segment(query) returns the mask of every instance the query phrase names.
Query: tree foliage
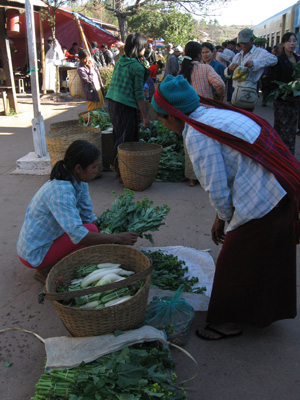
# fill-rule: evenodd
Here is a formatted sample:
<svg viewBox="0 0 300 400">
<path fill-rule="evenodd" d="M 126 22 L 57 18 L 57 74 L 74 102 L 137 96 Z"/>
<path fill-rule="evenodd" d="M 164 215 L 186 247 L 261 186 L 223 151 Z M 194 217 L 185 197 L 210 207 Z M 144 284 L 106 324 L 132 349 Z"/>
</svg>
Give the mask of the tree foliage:
<svg viewBox="0 0 300 400">
<path fill-rule="evenodd" d="M 179 12 L 174 6 L 167 9 L 163 6 L 159 5 L 154 10 L 139 10 L 135 15 L 128 18 L 128 27 L 130 31 L 137 31 L 153 39 L 158 39 L 162 37 L 167 42 L 171 42 L 177 45 L 179 44 L 183 46 L 190 40 L 191 40 L 195 37 L 194 28 L 196 21 L 192 18 L 190 14 Z"/>
<path fill-rule="evenodd" d="M 175 7 L 178 11 L 195 15 L 207 16 L 216 11 L 217 7 L 230 1 L 231 0 L 181 0 L 177 1 L 163 0 L 101 0 L 92 0 L 96 3 L 99 2 L 104 4 L 105 9 L 112 11 L 118 20 L 122 41 L 125 41 L 128 34 L 128 18 L 137 14 L 141 9 L 144 11 L 155 11 L 156 7 L 163 4 L 160 8 L 164 8 L 167 12 Z"/>
</svg>

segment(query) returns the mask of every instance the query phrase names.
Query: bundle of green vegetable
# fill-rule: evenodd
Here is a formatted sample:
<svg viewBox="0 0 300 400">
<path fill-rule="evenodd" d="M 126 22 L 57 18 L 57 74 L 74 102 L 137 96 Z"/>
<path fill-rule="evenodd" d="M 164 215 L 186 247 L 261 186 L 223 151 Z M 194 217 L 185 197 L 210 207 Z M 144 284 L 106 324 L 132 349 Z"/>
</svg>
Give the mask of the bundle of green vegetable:
<svg viewBox="0 0 300 400">
<path fill-rule="evenodd" d="M 184 276 L 188 269 L 188 268 L 183 260 L 179 260 L 178 257 L 171 254 L 166 254 L 159 250 L 157 251 L 142 251 L 147 257 L 151 258 L 153 264 L 153 268 L 151 276 L 151 287 L 155 287 L 160 289 L 167 290 L 176 291 L 181 284 L 184 288 L 184 292 L 198 293 L 202 294 L 206 291 L 206 287 L 196 288 L 192 287 L 200 280 L 196 277 L 189 278 Z"/>
<path fill-rule="evenodd" d="M 91 111 L 87 114 L 80 116 L 78 120 L 79 124 L 79 125 L 84 126 L 99 127 L 102 131 L 109 128 L 113 126 L 112 125 L 108 112 L 102 107 L 101 109 L 97 110 Z"/>
<path fill-rule="evenodd" d="M 102 286 L 122 280 L 135 273 L 121 268 L 121 264 L 102 263 L 100 264 L 93 264 L 86 266 L 80 266 L 75 269 L 75 279 L 72 280 L 69 287 L 57 286 L 57 292 L 67 292 L 90 288 L 97 286 Z M 137 284 L 133 284 L 128 287 L 82 296 L 63 302 L 65 305 L 77 307 L 81 309 L 98 309 L 113 306 L 124 302 L 128 300 L 138 291 L 142 284 L 141 282 Z"/>
<path fill-rule="evenodd" d="M 43 373 L 35 387 L 35 395 L 30 400 L 62 400 L 66 399 L 73 400 L 157 400 L 158 398 L 166 400 L 187 400 L 187 394 L 182 390 L 175 387 L 176 375 L 170 372 L 174 367 L 174 363 L 170 357 L 170 351 L 158 343 L 153 342 L 148 344 L 141 344 L 124 348 L 111 354 L 103 356 L 88 364 L 83 363 L 79 366 L 71 370 L 54 370 L 49 373 Z"/>
<path fill-rule="evenodd" d="M 294 81 L 287 83 L 282 82 L 278 81 L 273 81 L 272 83 L 277 85 L 278 87 L 275 88 L 269 95 L 266 100 L 268 101 L 272 101 L 276 100 L 280 98 L 283 100 L 296 100 L 300 95 L 300 61 L 299 61 L 293 65 L 293 75 Z"/>
<path fill-rule="evenodd" d="M 183 141 L 177 134 L 165 128 L 160 121 L 150 121 L 150 128 L 145 128 L 142 123 L 140 130 L 140 141 L 159 144 L 163 146 L 160 162 L 156 178 L 166 181 L 173 182 L 181 182 L 185 179 L 184 175 L 185 161 Z"/>
<path fill-rule="evenodd" d="M 133 232 L 137 233 L 139 237 L 148 239 L 153 244 L 153 235 L 145 232 L 153 231 L 157 231 L 161 225 L 164 225 L 163 221 L 170 209 L 166 204 L 153 207 L 153 202 L 146 198 L 141 201 L 134 202 L 134 192 L 128 189 L 124 189 L 124 193 L 119 196 L 114 192 L 116 199 L 112 204 L 111 207 L 101 214 L 97 221 L 99 225 L 101 233 L 109 233 L 107 234 L 126 232 Z"/>
</svg>

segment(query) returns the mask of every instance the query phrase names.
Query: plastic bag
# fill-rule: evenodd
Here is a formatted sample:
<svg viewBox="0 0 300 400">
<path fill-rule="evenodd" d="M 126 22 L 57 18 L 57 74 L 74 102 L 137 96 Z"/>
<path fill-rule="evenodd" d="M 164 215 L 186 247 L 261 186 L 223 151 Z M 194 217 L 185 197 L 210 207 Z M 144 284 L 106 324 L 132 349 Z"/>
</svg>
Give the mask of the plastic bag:
<svg viewBox="0 0 300 400">
<path fill-rule="evenodd" d="M 184 345 L 187 341 L 190 329 L 190 326 L 193 320 L 195 313 L 193 307 L 183 299 L 179 298 L 185 288 L 181 285 L 178 289 L 173 297 L 164 297 L 155 299 L 148 305 L 144 319 L 144 325 L 152 326 L 158 329 L 164 329 L 169 341 L 178 345 Z"/>
</svg>

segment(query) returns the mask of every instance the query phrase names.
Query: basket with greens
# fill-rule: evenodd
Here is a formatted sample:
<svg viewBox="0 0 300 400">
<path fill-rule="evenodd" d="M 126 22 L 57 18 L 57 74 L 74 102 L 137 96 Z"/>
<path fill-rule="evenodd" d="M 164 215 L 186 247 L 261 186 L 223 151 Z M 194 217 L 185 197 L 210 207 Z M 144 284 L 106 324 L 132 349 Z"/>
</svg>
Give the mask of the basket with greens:
<svg viewBox="0 0 300 400">
<path fill-rule="evenodd" d="M 101 109 L 91 111 L 80 116 L 78 120 L 79 124 L 79 125 L 84 126 L 99 127 L 102 131 L 112 127 L 112 124 L 108 113 L 103 106 Z"/>
<path fill-rule="evenodd" d="M 157 121 L 150 121 L 150 128 L 145 128 L 141 123 L 140 134 L 140 141 L 159 144 L 163 146 L 158 170 L 156 178 L 166 182 L 166 181 L 173 182 L 181 182 L 185 180 L 184 174 L 185 162 L 183 140 L 176 133 L 165 128 L 161 122 L 156 120 Z"/>
</svg>

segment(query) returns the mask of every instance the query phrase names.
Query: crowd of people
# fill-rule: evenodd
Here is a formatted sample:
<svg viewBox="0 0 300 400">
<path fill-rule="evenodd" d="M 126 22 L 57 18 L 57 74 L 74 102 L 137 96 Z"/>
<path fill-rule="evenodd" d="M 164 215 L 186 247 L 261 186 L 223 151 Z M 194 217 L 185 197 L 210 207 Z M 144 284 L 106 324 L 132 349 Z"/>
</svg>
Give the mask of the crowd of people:
<svg viewBox="0 0 300 400">
<path fill-rule="evenodd" d="M 113 127 L 114 155 L 120 143 L 139 140 L 139 124 L 149 125 L 144 88 L 150 78 L 157 83 L 158 69 L 164 70 L 164 75 L 150 101 L 163 125 L 183 138 L 186 155 L 186 175 L 192 187 L 197 181 L 208 194 L 210 203 L 217 213 L 210 233 L 214 244 L 223 244 L 217 262 L 212 292 L 207 317 L 207 326 L 197 328 L 196 334 L 202 339 L 215 340 L 242 334 L 243 324 L 265 327 L 278 320 L 296 317 L 296 246 L 299 242 L 300 164 L 293 155 L 299 103 L 295 98 L 277 99 L 274 104 L 275 118 L 274 128 L 253 112 L 257 101 L 257 84 L 267 68 L 271 81 L 278 80 L 287 83 L 294 79 L 293 67 L 300 58 L 296 53 L 297 41 L 295 33 L 284 33 L 280 55 L 254 45 L 253 30 L 244 29 L 239 32 L 237 42 L 225 42 L 220 49 L 209 43 L 188 42 L 185 47 L 168 45 L 164 47 L 165 65 L 143 34 L 133 33 L 127 37 L 123 52 L 115 64 L 111 81 L 106 95 L 105 102 Z M 28 208 L 17 246 L 19 258 L 27 267 L 35 268 L 38 279 L 43 280 L 56 261 L 79 248 L 99 243 L 117 243 L 133 245 L 137 239 L 136 234 L 104 235 L 99 233 L 88 192 L 88 184 L 93 178 L 99 162 L 99 150 L 83 141 L 76 141 L 68 148 L 64 158 L 53 167 L 49 181 L 35 195 Z M 99 108 L 104 102 L 101 79 L 97 65 L 101 61 L 97 49 L 91 54 L 72 45 L 79 60 L 78 71 L 90 109 Z M 238 67 L 247 68 L 244 80 L 234 79 Z M 106 47 L 102 46 L 105 63 L 111 62 L 111 54 L 105 55 Z M 92 56 L 97 53 L 97 60 Z"/>
</svg>

